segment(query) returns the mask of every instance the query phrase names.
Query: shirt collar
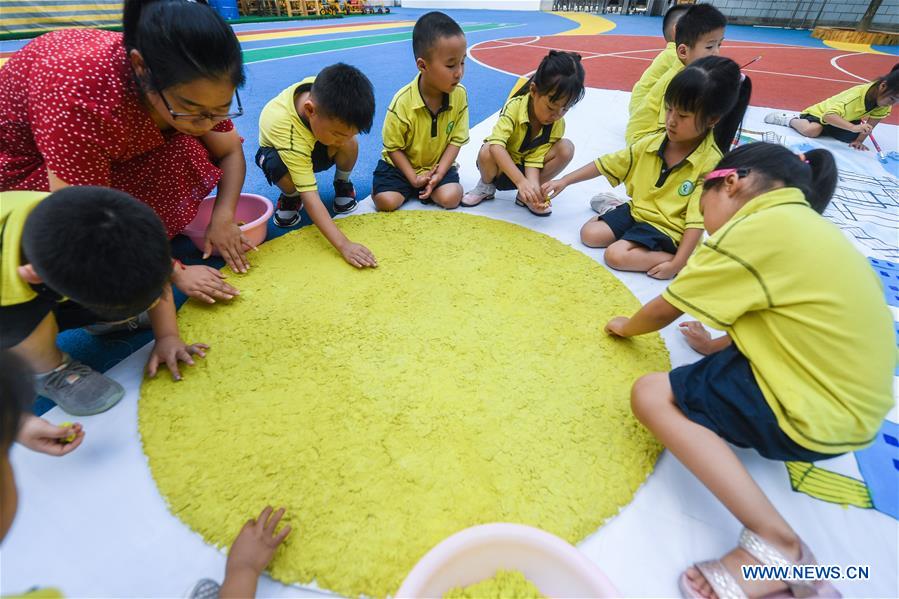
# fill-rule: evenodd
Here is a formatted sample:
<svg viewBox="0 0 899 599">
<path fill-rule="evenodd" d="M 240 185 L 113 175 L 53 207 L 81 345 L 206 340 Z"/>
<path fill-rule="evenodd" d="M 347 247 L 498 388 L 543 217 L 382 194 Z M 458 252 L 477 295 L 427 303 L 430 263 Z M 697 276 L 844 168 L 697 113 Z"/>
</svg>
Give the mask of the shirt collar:
<svg viewBox="0 0 899 599">
<path fill-rule="evenodd" d="M 715 142 L 713 132 L 709 131 L 701 143 L 676 166 L 679 166 L 685 162 L 689 162 L 695 167 L 698 162 L 702 160 L 706 153 Z M 666 130 L 662 130 L 658 135 L 658 139 L 646 145 L 646 153 L 655 153 L 664 164 L 664 151 L 669 141 Z"/>
<path fill-rule="evenodd" d="M 413 92 L 413 102 L 414 100 L 413 108 L 417 109 L 424 108 L 430 112 L 421 93 L 420 84 L 421 73 L 419 73 L 412 82 Z M 450 100 L 450 94 L 444 93 L 440 109 L 438 110 L 438 114 L 449 109 L 451 105 Z"/>
</svg>

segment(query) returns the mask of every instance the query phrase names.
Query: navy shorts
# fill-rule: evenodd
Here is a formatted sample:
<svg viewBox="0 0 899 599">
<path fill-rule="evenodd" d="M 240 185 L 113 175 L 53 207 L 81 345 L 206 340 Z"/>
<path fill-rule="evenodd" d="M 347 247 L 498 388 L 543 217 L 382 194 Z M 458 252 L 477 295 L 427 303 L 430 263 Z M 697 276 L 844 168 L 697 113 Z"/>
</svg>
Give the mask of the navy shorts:
<svg viewBox="0 0 899 599">
<path fill-rule="evenodd" d="M 598 217 L 598 220 L 604 220 L 615 236 L 616 240 L 626 240 L 643 246 L 652 251 L 662 251 L 673 254 L 677 253 L 677 246 L 671 238 L 648 223 L 636 221 L 631 215 L 630 202 L 628 202 Z"/>
<path fill-rule="evenodd" d="M 500 171 L 497 177 L 494 179 L 493 184 L 497 190 L 503 191 L 517 189 L 517 187 L 504 172 Z M 525 172 L 525 166 L 522 164 L 517 164 L 519 170 L 523 175 Z"/>
<path fill-rule="evenodd" d="M 255 163 L 263 172 L 267 180 L 270 185 L 276 185 L 284 176 L 289 174 L 289 170 L 281 158 L 277 149 L 269 147 L 260 147 L 255 156 Z M 334 164 L 334 159 L 328 156 L 328 147 L 323 144 L 316 142 L 311 156 L 313 168 L 313 172 L 321 172 L 330 169 Z"/>
<path fill-rule="evenodd" d="M 399 169 L 380 159 L 373 174 L 372 195 L 387 192 L 396 192 L 402 194 L 405 199 L 418 199 L 419 190 L 413 187 Z M 437 188 L 449 183 L 459 183 L 459 175 L 456 167 L 452 166 L 437 185 Z"/>
<path fill-rule="evenodd" d="M 858 138 L 858 133 L 832 126 L 828 124 L 822 123 L 818 117 L 805 113 L 799 115 L 799 118 L 810 122 L 822 124 L 823 127 L 822 136 L 829 136 L 845 143 L 850 143 L 854 141 Z M 861 120 L 856 120 L 851 122 L 854 124 L 859 124 Z"/>
<path fill-rule="evenodd" d="M 0 307 L 0 349 L 7 349 L 15 346 L 22 342 L 32 333 L 48 314 L 52 312 L 55 316 L 60 331 L 78 328 L 97 323 L 109 319 L 104 319 L 79 304 L 72 301 L 57 301 L 61 298 L 54 293 L 38 291 L 38 297 L 24 303 Z"/>
<path fill-rule="evenodd" d="M 778 424 L 775 416 L 759 388 L 748 360 L 732 343 L 731 345 L 692 364 L 676 368 L 669 373 L 669 379 L 677 405 L 687 418 L 711 430 L 734 445 L 745 448 L 753 448 L 764 457 L 772 460 L 813 462 L 834 457 L 840 454 L 823 454 L 800 446 L 785 434 Z"/>
</svg>

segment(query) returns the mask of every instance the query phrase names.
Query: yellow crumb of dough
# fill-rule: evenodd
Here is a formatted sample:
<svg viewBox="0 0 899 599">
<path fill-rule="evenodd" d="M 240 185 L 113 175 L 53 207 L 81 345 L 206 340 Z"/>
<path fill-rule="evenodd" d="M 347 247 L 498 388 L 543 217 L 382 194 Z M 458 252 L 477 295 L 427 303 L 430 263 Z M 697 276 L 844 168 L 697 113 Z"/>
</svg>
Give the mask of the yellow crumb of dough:
<svg viewBox="0 0 899 599">
<path fill-rule="evenodd" d="M 536 586 L 531 582 L 520 571 L 500 570 L 495 576 L 464 588 L 455 588 L 443 595 L 443 599 L 541 599 L 545 597 Z"/>
</svg>

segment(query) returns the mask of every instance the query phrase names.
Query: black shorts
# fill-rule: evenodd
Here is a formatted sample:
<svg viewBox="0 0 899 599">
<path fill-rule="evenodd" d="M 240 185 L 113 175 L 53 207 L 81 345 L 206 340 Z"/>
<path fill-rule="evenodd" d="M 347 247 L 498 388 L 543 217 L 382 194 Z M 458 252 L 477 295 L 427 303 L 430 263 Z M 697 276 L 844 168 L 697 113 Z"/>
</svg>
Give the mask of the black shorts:
<svg viewBox="0 0 899 599">
<path fill-rule="evenodd" d="M 615 236 L 616 240 L 626 240 L 643 246 L 652 251 L 662 251 L 673 254 L 677 253 L 677 246 L 671 238 L 648 223 L 636 221 L 631 214 L 630 201 L 598 217 L 598 220 L 604 220 Z"/>
<path fill-rule="evenodd" d="M 0 307 L 0 349 L 7 349 L 15 346 L 22 342 L 32 333 L 48 314 L 52 312 L 55 316 L 60 331 L 78 328 L 104 321 L 101 317 L 73 301 L 58 301 L 58 296 L 49 293 L 43 294 L 39 292 L 38 297 L 25 303 L 8 306 Z"/>
<path fill-rule="evenodd" d="M 858 138 L 858 133 L 839 128 L 822 122 L 818 117 L 805 113 L 799 115 L 799 118 L 814 123 L 822 124 L 823 130 L 821 135 L 832 137 L 845 143 L 850 143 L 854 141 Z M 861 120 L 856 120 L 851 123 L 854 124 L 859 124 Z"/>
<path fill-rule="evenodd" d="M 373 174 L 372 195 L 385 192 L 396 192 L 402 194 L 405 200 L 418 199 L 419 190 L 413 187 L 399 169 L 380 159 Z M 452 166 L 437 185 L 437 188 L 449 183 L 459 183 L 459 178 L 457 168 Z"/>
<path fill-rule="evenodd" d="M 759 388 L 748 360 L 733 344 L 690 365 L 676 368 L 669 373 L 669 379 L 677 405 L 687 418 L 711 430 L 734 445 L 745 448 L 753 448 L 764 457 L 775 460 L 812 462 L 831 458 L 840 454 L 824 454 L 800 446 L 784 433 L 778 424 L 775 416 Z"/>
<path fill-rule="evenodd" d="M 270 185 L 276 185 L 284 176 L 289 174 L 289 170 L 281 158 L 277 149 L 263 146 L 257 152 L 255 158 L 255 163 L 263 172 L 267 180 Z M 316 141 L 311 158 L 314 173 L 325 171 L 331 168 L 334 164 L 333 158 L 328 156 L 328 147 Z"/>
</svg>

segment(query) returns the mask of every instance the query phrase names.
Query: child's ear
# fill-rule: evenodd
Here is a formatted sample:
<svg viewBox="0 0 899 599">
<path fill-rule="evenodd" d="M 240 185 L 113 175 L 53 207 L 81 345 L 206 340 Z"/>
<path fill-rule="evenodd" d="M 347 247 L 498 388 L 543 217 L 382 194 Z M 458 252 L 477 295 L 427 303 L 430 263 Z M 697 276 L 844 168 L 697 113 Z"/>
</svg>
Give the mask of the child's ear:
<svg viewBox="0 0 899 599">
<path fill-rule="evenodd" d="M 679 44 L 676 48 L 676 52 L 678 57 L 682 63 L 686 64 L 686 62 L 688 57 L 688 53 L 690 48 L 685 44 Z"/>
<path fill-rule="evenodd" d="M 422 72 L 426 70 L 427 66 L 427 64 L 423 57 L 419 57 L 417 58 L 416 59 L 416 65 L 419 71 Z"/>
<path fill-rule="evenodd" d="M 529 92 L 531 95 L 535 95 L 538 93 L 538 89 L 533 81 L 529 83 Z"/>
<path fill-rule="evenodd" d="M 30 284 L 42 284 L 43 282 L 42 278 L 37 274 L 33 266 L 30 263 L 17 267 L 17 273 L 21 279 Z"/>
<path fill-rule="evenodd" d="M 314 116 L 316 112 L 316 108 L 315 104 L 311 99 L 307 98 L 303 103 L 303 107 L 304 111 L 308 117 Z"/>
</svg>

